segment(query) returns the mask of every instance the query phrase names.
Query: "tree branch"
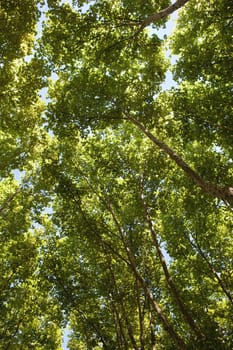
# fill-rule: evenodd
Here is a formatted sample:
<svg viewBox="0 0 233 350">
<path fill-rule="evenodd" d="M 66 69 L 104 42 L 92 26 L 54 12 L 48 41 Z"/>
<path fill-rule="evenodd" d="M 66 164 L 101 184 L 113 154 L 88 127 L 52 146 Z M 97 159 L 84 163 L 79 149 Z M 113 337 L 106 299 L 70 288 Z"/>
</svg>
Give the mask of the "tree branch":
<svg viewBox="0 0 233 350">
<path fill-rule="evenodd" d="M 191 245 L 200 255 L 203 258 L 207 265 L 209 269 L 212 273 L 214 275 L 215 279 L 220 287 L 227 297 L 232 304 L 233 304 L 233 299 L 231 294 L 227 289 L 224 284 L 221 278 L 220 278 L 213 265 L 208 258 L 202 249 L 200 245 L 197 240 L 197 236 L 196 238 L 196 243 L 189 238 L 188 238 Z"/>
<path fill-rule="evenodd" d="M 143 31 L 145 27 L 149 26 L 149 25 L 158 21 L 166 17 L 174 12 L 185 5 L 189 0 L 177 0 L 176 2 L 164 9 L 157 13 L 155 13 L 149 16 L 142 21 L 140 27 L 137 32 L 137 34 Z"/>
<path fill-rule="evenodd" d="M 178 154 L 165 143 L 156 138 L 153 134 L 142 125 L 139 121 L 128 114 L 125 114 L 128 120 L 129 120 L 141 130 L 152 142 L 167 154 L 170 158 L 176 162 L 176 163 L 195 184 L 199 187 L 206 193 L 213 197 L 226 201 L 231 205 L 233 202 L 233 187 L 220 187 L 214 184 L 206 182 L 201 178 L 197 172 L 190 167 Z"/>
</svg>

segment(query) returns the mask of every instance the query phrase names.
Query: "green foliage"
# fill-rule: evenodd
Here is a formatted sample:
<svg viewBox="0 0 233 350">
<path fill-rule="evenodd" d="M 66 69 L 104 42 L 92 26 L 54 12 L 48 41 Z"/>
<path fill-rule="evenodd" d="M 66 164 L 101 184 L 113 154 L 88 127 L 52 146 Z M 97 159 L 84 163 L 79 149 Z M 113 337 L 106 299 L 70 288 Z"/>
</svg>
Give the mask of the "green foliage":
<svg viewBox="0 0 233 350">
<path fill-rule="evenodd" d="M 232 106 L 231 102 L 232 92 L 232 71 L 233 65 L 232 54 L 232 44 L 231 40 L 232 32 L 232 19 L 230 18 L 231 6 L 230 2 L 226 1 L 211 2 L 197 1 L 192 4 L 188 5 L 179 21 L 177 30 L 172 41 L 172 45 L 174 53 L 180 56 L 175 68 L 175 77 L 182 82 L 178 90 L 174 94 L 174 107 L 175 117 L 182 120 L 183 133 L 185 142 L 191 142 L 194 140 L 205 140 L 205 144 L 218 146 L 228 153 L 228 157 L 232 157 Z"/>
<path fill-rule="evenodd" d="M 232 295 L 232 234 L 233 225 L 231 204 L 233 175 L 232 168 L 231 50 L 230 41 L 232 33 L 231 5 L 229 1 L 190 1 L 179 11 L 177 27 L 170 40 L 173 53 L 179 55 L 173 70 L 178 86 L 167 92 L 160 88 L 169 65 L 164 54 L 166 42 L 159 39 L 151 29 L 160 28 L 168 19 L 164 18 L 141 31 L 142 22 L 149 16 L 169 6 L 168 1 L 104 1 L 53 1 L 1 1 L 0 70 L 0 262 L 1 266 L 0 289 L 1 293 L 0 324 L 1 349 L 61 350 L 63 329 L 69 328 L 69 349 L 108 350 L 155 350 L 189 349 L 194 350 L 231 350 L 233 342 Z M 35 40 L 36 26 L 43 10 L 46 14 L 39 39 Z"/>
<path fill-rule="evenodd" d="M 33 39 L 36 29 L 36 24 L 38 19 L 39 13 L 37 6 L 40 2 L 40 0 L 16 0 L 18 1 L 10 0 L 0 0 L 0 48 L 0 62 L 1 64 L 26 55 L 31 53 L 33 43 Z"/>
</svg>

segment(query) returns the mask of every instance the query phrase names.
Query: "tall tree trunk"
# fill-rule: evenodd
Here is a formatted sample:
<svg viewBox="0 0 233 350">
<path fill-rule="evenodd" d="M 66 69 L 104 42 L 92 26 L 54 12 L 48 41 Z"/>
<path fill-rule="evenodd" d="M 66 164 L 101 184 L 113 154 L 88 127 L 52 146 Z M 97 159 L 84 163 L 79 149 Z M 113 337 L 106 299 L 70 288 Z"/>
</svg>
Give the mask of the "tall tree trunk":
<svg viewBox="0 0 233 350">
<path fill-rule="evenodd" d="M 126 336 L 120 315 L 120 310 L 118 309 L 118 305 L 116 305 L 116 303 L 110 296 L 111 300 L 111 307 L 113 311 L 114 317 L 115 315 L 115 320 L 117 339 L 119 349 L 129 350 L 128 343 L 126 337 Z M 110 266 L 109 264 L 108 268 Z M 111 290 L 111 292 L 110 295 L 112 292 Z"/>
<path fill-rule="evenodd" d="M 165 143 L 156 138 L 153 134 L 142 125 L 139 121 L 128 114 L 126 114 L 127 119 L 131 121 L 135 125 L 157 146 L 167 154 L 170 158 L 176 162 L 176 163 L 197 186 L 201 188 L 204 192 L 213 197 L 221 199 L 227 202 L 231 205 L 233 204 L 233 187 L 220 187 L 214 184 L 209 183 L 204 181 L 186 162 Z"/>
<path fill-rule="evenodd" d="M 163 325 L 165 330 L 167 331 L 180 350 L 185 350 L 187 349 L 186 345 L 183 340 L 174 329 L 170 322 L 169 321 L 156 301 L 152 293 L 146 284 L 146 283 L 143 278 L 138 271 L 131 251 L 129 247 L 128 246 L 126 247 L 127 251 L 129 260 L 131 264 L 131 269 L 133 272 L 136 279 L 140 284 L 148 298 L 154 311 L 156 312 L 159 319 Z"/>
<path fill-rule="evenodd" d="M 129 246 L 126 241 L 120 224 L 114 212 L 110 203 L 106 199 L 102 198 L 112 217 L 120 236 L 125 249 L 125 251 L 129 260 L 129 266 L 134 275 L 135 279 L 136 279 L 143 289 L 150 302 L 152 307 L 156 313 L 165 330 L 167 331 L 171 338 L 177 345 L 179 350 L 187 350 L 186 344 L 176 331 L 174 329 L 172 325 L 166 316 L 163 312 L 146 283 L 141 275 L 138 271 L 136 263 L 132 252 Z"/>
<path fill-rule="evenodd" d="M 150 343 L 151 349 L 152 350 L 156 350 L 156 339 L 154 331 L 154 326 L 152 318 L 151 307 L 150 303 L 148 304 L 149 312 L 149 317 L 150 333 L 150 339 L 151 345 Z"/>
<path fill-rule="evenodd" d="M 117 339 L 119 349 L 121 349 L 128 350 L 128 346 L 126 338 L 120 317 L 119 312 L 114 302 L 114 300 L 111 304 L 113 312 L 115 316 L 116 322 L 115 320 L 116 327 Z"/>
<path fill-rule="evenodd" d="M 164 272 L 165 278 L 168 285 L 173 296 L 176 301 L 178 306 L 186 321 L 192 330 L 199 340 L 203 340 L 205 338 L 204 335 L 194 321 L 191 315 L 191 314 L 183 302 L 181 295 L 174 282 L 167 266 L 166 260 L 163 254 L 159 244 L 157 233 L 154 228 L 152 222 L 147 205 L 145 201 L 143 193 L 141 187 L 141 198 L 142 202 L 145 212 L 146 220 L 151 234 L 152 240 L 156 249 L 157 254 L 159 258 L 160 263 Z"/>
<path fill-rule="evenodd" d="M 135 286 L 137 298 L 138 314 L 139 320 L 140 340 L 140 350 L 144 350 L 145 348 L 144 330 L 144 316 L 141 304 L 140 296 L 141 292 L 141 289 L 139 284 L 138 281 L 136 281 Z"/>
<path fill-rule="evenodd" d="M 132 327 L 130 322 L 125 308 L 124 303 L 120 294 L 119 290 L 115 276 L 113 269 L 112 269 L 110 260 L 109 260 L 106 255 L 107 261 L 107 267 L 111 275 L 112 281 L 113 281 L 114 291 L 113 291 L 116 296 L 118 301 L 119 301 L 121 309 L 124 319 L 125 323 L 129 338 L 131 342 L 132 346 L 134 350 L 138 350 L 138 347 L 134 336 Z"/>
<path fill-rule="evenodd" d="M 151 291 L 148 287 L 146 283 L 141 275 L 138 271 L 136 263 L 133 254 L 130 249 L 126 242 L 121 226 L 109 200 L 102 194 L 97 193 L 94 191 L 98 196 L 108 210 L 112 217 L 114 223 L 118 231 L 125 250 L 127 256 L 129 261 L 127 265 L 133 273 L 136 281 L 140 284 L 146 295 L 153 309 L 157 315 L 160 321 L 164 328 L 168 333 L 173 341 L 173 342 L 177 344 L 178 349 L 183 350 L 187 350 L 187 346 L 183 340 L 175 330 L 172 325 L 155 299 Z"/>
</svg>

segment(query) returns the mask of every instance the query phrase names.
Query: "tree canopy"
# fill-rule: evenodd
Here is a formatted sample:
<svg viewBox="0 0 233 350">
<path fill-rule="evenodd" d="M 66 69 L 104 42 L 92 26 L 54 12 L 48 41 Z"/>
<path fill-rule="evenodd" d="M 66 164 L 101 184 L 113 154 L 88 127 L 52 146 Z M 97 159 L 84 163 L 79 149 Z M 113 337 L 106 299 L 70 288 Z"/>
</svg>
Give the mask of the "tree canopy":
<svg viewBox="0 0 233 350">
<path fill-rule="evenodd" d="M 233 345 L 233 272 L 232 268 L 233 180 L 232 47 L 232 4 L 227 0 L 178 0 L 172 3 L 166 0 L 79 0 L 68 1 L 52 0 L 1 0 L 0 5 L 0 100 L 0 253 L 1 269 L 0 348 L 4 350 L 61 350 L 65 329 L 69 329 L 68 349 L 107 350 L 230 350 Z M 177 13 L 177 24 L 171 36 L 160 39 L 158 30 L 165 27 L 171 13 Z M 162 88 L 166 74 L 170 70 L 177 85 L 166 90 Z M 172 66 L 167 56 L 167 50 L 178 57 Z"/>
</svg>

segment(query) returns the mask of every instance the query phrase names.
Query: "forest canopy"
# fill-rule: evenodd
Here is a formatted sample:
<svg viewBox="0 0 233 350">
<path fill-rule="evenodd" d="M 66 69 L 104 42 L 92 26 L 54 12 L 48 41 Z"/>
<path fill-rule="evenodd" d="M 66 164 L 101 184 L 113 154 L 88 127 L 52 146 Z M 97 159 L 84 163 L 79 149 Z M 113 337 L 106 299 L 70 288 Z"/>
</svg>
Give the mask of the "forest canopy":
<svg viewBox="0 0 233 350">
<path fill-rule="evenodd" d="M 0 0 L 0 264 L 0 350 L 61 350 L 64 334 L 69 330 L 67 350 L 231 350 L 233 346 L 233 259 L 233 177 L 232 48 L 233 6 L 230 0 L 147 0 Z M 160 37 L 157 32 L 165 27 L 174 12 L 177 17 L 176 27 L 170 36 Z M 168 72 L 172 72 L 175 83 L 168 89 L 162 88 Z M 167 53 L 177 58 L 172 65 Z"/>
</svg>

